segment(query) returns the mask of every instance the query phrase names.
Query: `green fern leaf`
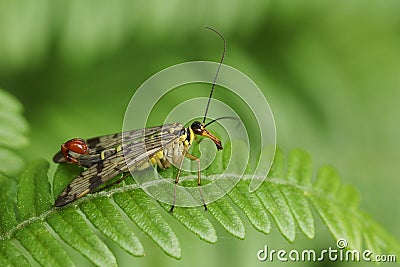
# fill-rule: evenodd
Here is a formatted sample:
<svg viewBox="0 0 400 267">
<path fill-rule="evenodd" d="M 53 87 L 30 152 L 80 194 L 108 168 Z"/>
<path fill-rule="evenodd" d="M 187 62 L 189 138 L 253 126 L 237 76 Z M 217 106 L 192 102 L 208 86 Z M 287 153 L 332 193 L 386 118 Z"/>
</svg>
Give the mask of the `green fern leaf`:
<svg viewBox="0 0 400 267">
<path fill-rule="evenodd" d="M 67 244 L 92 261 L 95 265 L 102 266 L 117 266 L 116 260 L 113 254 L 88 225 L 78 211 L 72 207 L 67 207 L 61 212 L 55 212 L 48 216 L 46 220 L 47 222 L 57 235 Z"/>
<path fill-rule="evenodd" d="M 312 238 L 314 237 L 314 221 L 307 198 L 309 194 L 307 190 L 311 185 L 311 159 L 308 154 L 301 150 L 295 150 L 290 153 L 288 162 L 289 162 L 288 170 L 285 176 L 274 176 L 277 177 L 284 177 L 289 182 L 300 185 L 300 188 L 296 187 L 280 186 L 280 190 L 283 194 L 291 210 L 299 228 L 307 237 Z M 275 161 L 279 160 L 283 166 L 284 158 L 283 153 L 278 149 L 275 157 Z"/>
<path fill-rule="evenodd" d="M 0 242 L 0 266 L 30 266 L 29 262 L 13 244 L 8 240 L 3 240 L 1 241 Z"/>
<path fill-rule="evenodd" d="M 290 242 L 293 242 L 295 239 L 295 222 L 292 214 L 283 194 L 279 191 L 279 186 L 275 184 L 268 184 L 266 183 L 261 186 L 262 188 L 256 191 L 256 194 L 259 198 L 263 204 L 265 208 L 270 214 L 274 220 L 283 236 Z"/>
<path fill-rule="evenodd" d="M 218 239 L 213 223 L 218 223 L 231 235 L 241 239 L 245 237 L 245 230 L 241 216 L 235 210 L 240 209 L 255 228 L 263 234 L 268 234 L 271 230 L 270 216 L 276 224 L 278 230 L 288 241 L 293 242 L 299 230 L 311 239 L 314 235 L 314 219 L 309 204 L 313 206 L 335 239 L 345 238 L 350 248 L 356 249 L 367 248 L 376 253 L 385 252 L 399 254 L 400 244 L 394 239 L 365 213 L 359 210 L 360 196 L 353 187 L 341 184 L 338 174 L 332 167 L 324 166 L 319 170 L 316 181 L 311 181 L 311 160 L 308 154 L 300 150 L 294 150 L 289 154 L 286 171 L 283 152 L 277 150 L 273 165 L 267 178 L 256 192 L 249 192 L 250 179 L 262 179 L 246 173 L 228 195 L 208 205 L 208 212 L 204 212 L 199 208 L 176 208 L 173 214 L 168 212 L 169 206 L 155 201 L 142 191 L 137 184 L 130 182 L 81 198 L 67 207 L 57 208 L 52 207 L 54 200 L 66 185 L 80 172 L 81 168 L 68 164 L 60 164 L 54 176 L 52 197 L 47 176 L 49 164 L 42 160 L 35 161 L 28 165 L 21 175 L 19 181 L 0 174 L 0 209 L 5 212 L 0 213 L 0 264 L 11 265 L 16 262 L 27 265 L 32 259 L 41 265 L 56 266 L 72 265 L 73 263 L 64 249 L 65 246 L 73 248 L 96 265 L 116 266 L 117 261 L 113 253 L 103 241 L 103 237 L 110 239 L 131 255 L 140 256 L 144 255 L 144 249 L 125 218 L 129 218 L 141 231 L 145 233 L 168 255 L 179 260 L 181 256 L 181 249 L 178 238 L 165 218 L 170 215 L 201 239 L 214 244 Z M 202 179 L 206 182 L 223 170 L 227 155 L 219 155 L 220 161 L 215 169 L 211 165 Z M 187 172 L 186 183 L 196 182 L 197 176 Z M 227 174 L 219 179 L 229 179 L 235 174 Z M 25 257 L 26 252 L 32 257 L 28 261 Z M 215 219 L 211 221 L 207 215 Z"/>
<path fill-rule="evenodd" d="M 262 201 L 256 194 L 250 194 L 248 190 L 249 186 L 249 182 L 242 180 L 236 185 L 228 195 L 233 202 L 243 211 L 255 229 L 265 234 L 269 233 L 271 227 L 267 212 L 264 208 Z"/>
<path fill-rule="evenodd" d="M 7 233 L 11 229 L 17 225 L 17 222 L 14 210 L 14 201 L 16 190 L 16 181 L 9 177 L 1 173 L 0 174 L 0 211 L 1 209 L 0 216 L 0 234 L 3 235 Z"/>
<path fill-rule="evenodd" d="M 0 172 L 3 172 L 7 174 L 14 175 L 20 171 L 24 164 L 24 163 L 20 156 L 16 152 L 15 150 L 24 146 L 29 142 L 26 136 L 28 129 L 28 125 L 22 114 L 22 106 L 18 100 L 4 90 L 0 89 L 0 126 L 1 124 L 0 133 Z"/>
<path fill-rule="evenodd" d="M 335 238 L 336 239 L 345 238 L 355 249 L 355 240 L 351 238 L 351 230 L 346 222 L 347 220 L 345 212 L 342 211 L 346 206 L 337 205 L 335 202 L 335 196 L 339 189 L 340 185 L 340 181 L 338 175 L 334 169 L 328 166 L 323 166 L 318 173 L 316 183 L 315 181 L 314 188 L 315 192 L 311 198 L 313 204 L 319 214 Z M 354 221 L 350 222 L 353 223 Z"/>
<path fill-rule="evenodd" d="M 127 252 L 134 256 L 144 256 L 144 250 L 139 240 L 136 236 L 129 228 L 126 224 L 121 215 L 113 205 L 107 197 L 101 197 L 89 202 L 81 203 L 80 208 L 90 222 L 105 236 L 109 238 Z"/>
<path fill-rule="evenodd" d="M 29 164 L 26 168 L 21 174 L 18 186 L 18 192 L 17 203 L 19 219 L 22 221 L 39 215 L 48 210 L 52 207 L 52 199 L 50 193 L 50 186 L 48 182 L 47 173 L 49 167 L 49 163 L 44 160 L 38 160 Z"/>
<path fill-rule="evenodd" d="M 227 232 L 236 237 L 240 239 L 244 239 L 245 235 L 245 228 L 243 223 L 241 219 L 235 210 L 229 202 L 224 198 L 222 198 L 208 205 L 208 209 L 210 213 L 220 224 Z"/>
<path fill-rule="evenodd" d="M 217 235 L 215 230 L 211 222 L 205 217 L 204 212 L 202 212 L 197 209 L 192 209 L 176 207 L 171 215 L 184 225 L 187 229 L 191 231 L 195 234 L 201 239 L 210 243 L 215 243 L 217 240 Z M 159 204 L 165 209 L 163 210 L 169 211 L 171 207 L 168 205 L 161 203 Z M 196 217 L 196 220 L 191 219 Z"/>
<path fill-rule="evenodd" d="M 15 238 L 40 265 L 45 266 L 69 266 L 73 265 L 72 261 L 56 239 L 52 235 L 49 231 L 45 226 L 43 222 L 37 221 L 24 225 L 20 230 L 15 232 Z"/>
<path fill-rule="evenodd" d="M 164 219 L 153 200 L 140 189 L 134 189 L 133 191 L 127 192 L 116 193 L 113 197 L 116 204 L 128 215 L 130 219 L 158 245 L 162 248 L 165 253 L 170 256 L 177 259 L 181 258 L 181 250 L 178 239 L 168 224 Z"/>
</svg>

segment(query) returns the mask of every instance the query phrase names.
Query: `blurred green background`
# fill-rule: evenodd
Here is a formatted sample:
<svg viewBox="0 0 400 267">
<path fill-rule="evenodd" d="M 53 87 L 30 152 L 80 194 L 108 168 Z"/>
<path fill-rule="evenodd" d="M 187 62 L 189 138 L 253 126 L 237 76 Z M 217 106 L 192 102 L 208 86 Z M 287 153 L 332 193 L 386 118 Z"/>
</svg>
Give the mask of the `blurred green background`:
<svg viewBox="0 0 400 267">
<path fill-rule="evenodd" d="M 210 25 L 223 33 L 229 45 L 225 63 L 242 71 L 257 83 L 269 101 L 276 120 L 278 144 L 286 152 L 298 147 L 303 148 L 313 156 L 315 167 L 327 162 L 337 168 L 345 183 L 351 183 L 361 192 L 362 208 L 368 212 L 394 236 L 400 240 L 399 178 L 400 168 L 399 116 L 400 112 L 400 1 L 237 1 L 112 1 L 98 0 L 84 1 L 18 0 L 13 1 L 0 1 L 0 86 L 14 95 L 23 103 L 30 126 L 30 145 L 21 152 L 26 161 L 42 156 L 49 161 L 62 142 L 73 137 L 90 137 L 120 131 L 125 109 L 136 88 L 153 74 L 171 65 L 192 60 L 207 60 L 218 61 L 221 51 L 221 41 L 201 27 Z M 121 265 L 161 266 L 236 266 L 283 265 L 284 263 L 259 263 L 256 256 L 257 251 L 267 245 L 275 249 L 286 248 L 323 249 L 336 244 L 320 220 L 316 219 L 316 239 L 310 240 L 300 234 L 295 244 L 288 244 L 273 227 L 271 235 L 263 236 L 247 225 L 247 237 L 243 242 L 229 236 L 218 228 L 219 240 L 215 246 L 205 243 L 171 220 L 175 231 L 180 238 L 183 252 L 183 260 L 177 261 L 169 258 L 145 236 L 139 233 L 145 247 L 145 258 L 133 258 L 112 245 Z M 79 263 L 86 263 L 85 259 L 71 251 Z M 330 263 L 337 266 L 345 263 Z"/>
</svg>

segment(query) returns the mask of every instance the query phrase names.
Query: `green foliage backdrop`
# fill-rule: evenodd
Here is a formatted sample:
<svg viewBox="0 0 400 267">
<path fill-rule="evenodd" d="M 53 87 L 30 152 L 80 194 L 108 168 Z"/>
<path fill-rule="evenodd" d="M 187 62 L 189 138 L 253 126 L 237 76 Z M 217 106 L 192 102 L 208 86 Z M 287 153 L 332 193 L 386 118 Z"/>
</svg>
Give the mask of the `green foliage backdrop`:
<svg viewBox="0 0 400 267">
<path fill-rule="evenodd" d="M 345 183 L 350 183 L 360 190 L 361 208 L 367 211 L 394 236 L 400 239 L 400 212 L 398 208 L 400 145 L 399 139 L 400 57 L 398 50 L 400 43 L 400 20 L 398 14 L 400 3 L 396 1 L 244 1 L 169 2 L 165 1 L 41 1 L 21 1 L 0 1 L 0 86 L 22 102 L 27 123 L 22 119 L 18 122 L 2 112 L 9 101 L 0 102 L 0 136 L 8 124 L 15 133 L 15 139 L 0 144 L 6 153 L 2 158 L 11 159 L 12 164 L 1 164 L 0 170 L 17 173 L 22 164 L 38 158 L 49 160 L 62 142 L 73 137 L 89 137 L 120 131 L 125 107 L 134 91 L 143 81 L 159 70 L 174 64 L 191 60 L 217 60 L 220 53 L 220 42 L 201 27 L 208 25 L 219 29 L 228 41 L 227 63 L 244 72 L 260 86 L 269 101 L 277 124 L 278 144 L 286 152 L 297 147 L 305 148 L 313 156 L 316 167 L 326 162 L 336 167 Z M 257 266 L 256 252 L 267 244 L 276 248 L 308 248 L 323 249 L 333 244 L 327 230 L 317 220 L 315 240 L 301 239 L 290 245 L 279 235 L 260 236 L 246 223 L 246 239 L 241 241 L 226 235 L 222 229 L 215 229 L 219 240 L 214 246 L 201 242 L 177 222 L 170 220 L 180 237 L 183 259 L 178 262 L 168 258 L 149 240 L 142 241 L 147 255 L 143 258 L 134 258 L 112 244 L 120 264 L 150 266 L 157 264 L 168 265 L 218 266 L 223 265 Z M 83 264 L 89 263 L 72 250 L 67 252 Z M 50 170 L 55 170 L 55 164 L 50 164 Z"/>
</svg>

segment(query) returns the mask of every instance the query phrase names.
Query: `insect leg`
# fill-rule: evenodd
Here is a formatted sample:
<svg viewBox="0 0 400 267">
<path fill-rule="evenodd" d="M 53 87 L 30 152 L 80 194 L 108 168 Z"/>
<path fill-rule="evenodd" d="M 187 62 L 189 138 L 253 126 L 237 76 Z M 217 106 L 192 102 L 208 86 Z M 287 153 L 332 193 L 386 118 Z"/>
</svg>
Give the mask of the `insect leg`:
<svg viewBox="0 0 400 267">
<path fill-rule="evenodd" d="M 179 184 L 179 179 L 181 172 L 184 160 L 184 158 L 187 153 L 187 148 L 184 148 L 181 159 L 180 165 L 177 176 L 176 176 L 174 188 L 173 204 L 172 205 L 170 211 L 172 213 L 174 209 L 176 201 L 176 189 L 178 182 Z"/>
<path fill-rule="evenodd" d="M 207 210 L 207 206 L 205 202 L 204 196 L 200 186 L 201 186 L 201 174 L 200 169 L 201 171 L 200 163 L 200 159 L 196 157 L 195 156 L 188 153 L 186 153 L 186 156 L 191 159 L 197 162 L 198 168 L 198 186 L 200 195 L 202 199 L 203 205 L 205 209 L 206 212 Z"/>
</svg>

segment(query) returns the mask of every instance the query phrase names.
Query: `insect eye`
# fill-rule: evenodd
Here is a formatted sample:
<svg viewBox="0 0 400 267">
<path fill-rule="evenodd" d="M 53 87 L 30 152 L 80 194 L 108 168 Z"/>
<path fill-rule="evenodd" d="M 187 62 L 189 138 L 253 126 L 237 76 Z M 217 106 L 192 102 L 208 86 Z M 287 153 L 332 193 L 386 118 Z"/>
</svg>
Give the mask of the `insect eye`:
<svg viewBox="0 0 400 267">
<path fill-rule="evenodd" d="M 77 138 L 67 141 L 64 145 L 65 149 L 72 151 L 79 154 L 87 154 L 89 149 L 86 143 L 83 139 Z"/>
<path fill-rule="evenodd" d="M 203 128 L 201 123 L 198 121 L 196 121 L 192 123 L 191 128 L 195 134 L 201 134 L 203 132 Z"/>
</svg>

